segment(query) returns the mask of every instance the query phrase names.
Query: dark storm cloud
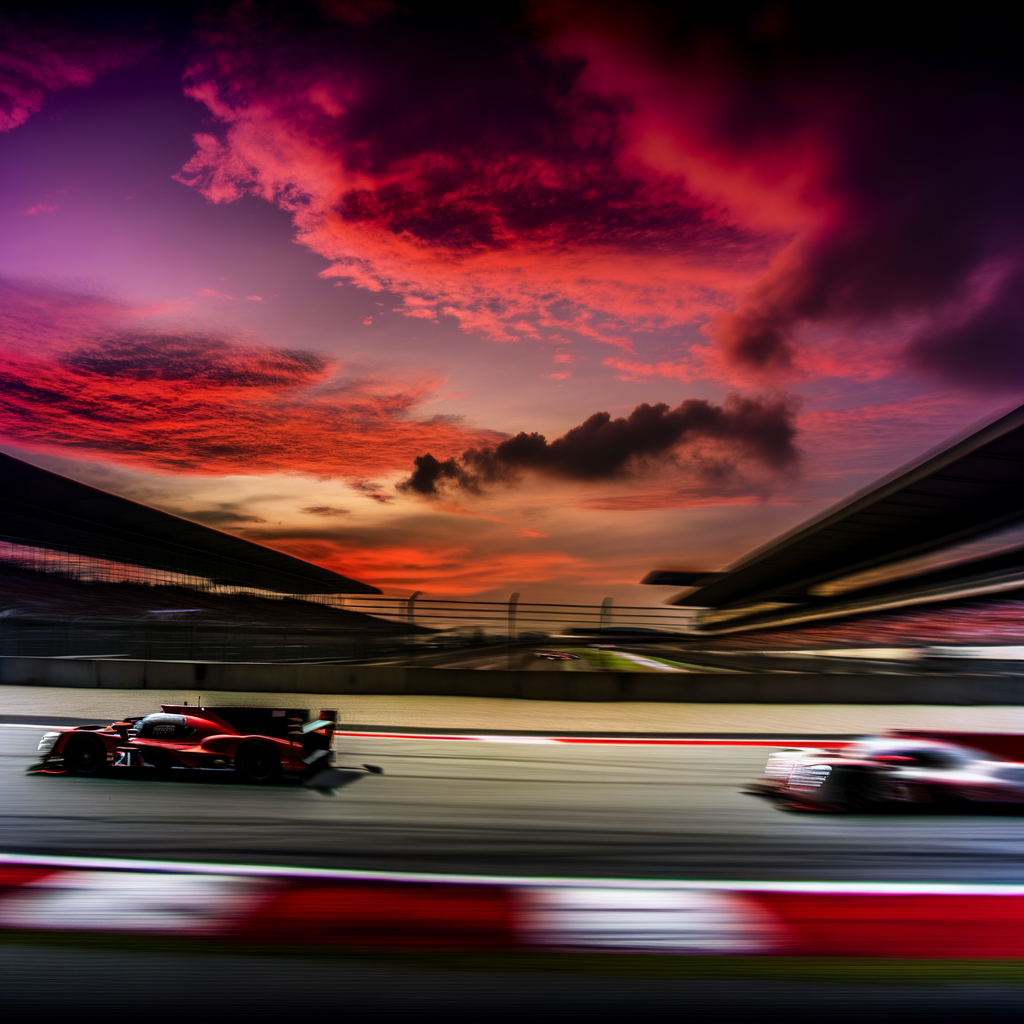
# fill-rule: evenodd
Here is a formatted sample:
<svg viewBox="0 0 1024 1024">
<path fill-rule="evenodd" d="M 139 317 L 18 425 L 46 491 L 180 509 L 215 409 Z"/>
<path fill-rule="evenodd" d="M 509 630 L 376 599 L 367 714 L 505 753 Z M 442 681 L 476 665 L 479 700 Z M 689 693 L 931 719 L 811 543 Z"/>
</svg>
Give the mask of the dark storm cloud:
<svg viewBox="0 0 1024 1024">
<path fill-rule="evenodd" d="M 792 466 L 797 462 L 792 404 L 786 399 L 759 399 L 730 395 L 722 407 L 699 399 L 688 399 L 672 410 L 665 403 L 638 405 L 628 417 L 614 419 L 606 412 L 597 413 L 549 443 L 542 434 L 522 432 L 492 447 L 466 450 L 460 457 L 441 461 L 429 454 L 415 458 L 415 470 L 399 489 L 430 496 L 447 486 L 478 493 L 486 484 L 514 482 L 524 471 L 574 481 L 597 481 L 622 477 L 646 464 L 666 464 L 680 446 L 712 441 L 727 444 L 742 458 L 757 461 L 777 472 Z"/>
<path fill-rule="evenodd" d="M 186 510 L 179 513 L 182 517 L 207 525 L 217 527 L 229 527 L 241 524 L 265 524 L 267 520 L 240 512 L 234 511 L 229 508 L 223 507 L 216 509 Z"/>
<path fill-rule="evenodd" d="M 60 9 L 64 5 L 23 4 L 4 4 L 0 11 L 0 133 L 15 129 L 41 110 L 51 95 L 68 88 L 89 86 L 101 75 L 114 69 L 133 65 L 145 59 L 155 48 L 154 40 L 144 38 L 149 32 L 127 33 L 122 25 L 110 26 L 102 17 L 97 24 L 80 10 Z"/>
<path fill-rule="evenodd" d="M 499 341 L 567 332 L 629 349 L 632 343 L 623 333 L 644 324 L 691 321 L 721 284 L 734 282 L 734 264 L 760 264 L 769 241 L 764 231 L 734 221 L 677 175 L 658 173 L 625 156 L 624 99 L 580 87 L 586 60 L 554 51 L 528 4 L 467 5 L 411 3 L 369 17 L 325 16 L 336 8 L 256 3 L 241 4 L 205 21 L 186 78 L 187 93 L 209 107 L 212 130 L 196 135 L 196 152 L 177 177 L 215 202 L 231 202 L 249 193 L 275 203 L 292 214 L 302 242 L 332 262 L 324 275 L 400 296 L 399 311 L 414 316 L 455 316 L 464 329 Z"/>
<path fill-rule="evenodd" d="M 233 387 L 273 388 L 312 382 L 330 369 L 330 359 L 313 351 L 276 349 L 260 346 L 249 350 L 229 340 L 201 335 L 148 332 L 131 333 L 126 332 L 92 347 L 79 349 L 65 356 L 61 361 L 70 371 L 137 381 L 185 381 Z"/>
<path fill-rule="evenodd" d="M 909 348 L 911 359 L 923 370 L 988 390 L 1014 389 L 1024 383 L 1024 269 L 1018 269 L 1005 276 L 991 298 L 968 316 L 920 335 Z"/>
<path fill-rule="evenodd" d="M 791 360 L 797 332 L 808 324 L 870 325 L 905 315 L 934 315 L 969 296 L 973 279 L 995 261 L 1010 267 L 1006 286 L 1017 289 L 1024 231 L 1024 140 L 1016 107 L 1024 98 L 1018 91 L 1002 96 L 989 94 L 976 83 L 960 82 L 941 87 L 935 83 L 892 82 L 893 87 L 847 97 L 840 163 L 827 182 L 833 208 L 820 226 L 798 246 L 793 259 L 758 285 L 745 308 L 721 324 L 720 337 L 737 363 L 757 368 L 784 366 Z M 971 342 L 972 380 L 979 385 L 1012 371 L 1018 384 L 1024 382 L 1019 362 L 1006 363 L 1003 331 L 983 331 Z M 937 347 L 922 341 L 912 346 L 915 362 L 961 380 L 957 367 Z M 1006 302 L 1006 287 L 997 291 L 992 309 L 980 319 L 1023 328 L 1022 309 Z"/>
<path fill-rule="evenodd" d="M 331 506 L 318 505 L 320 506 L 307 506 L 300 509 L 303 513 L 325 518 L 329 518 L 342 516 L 350 514 L 350 510 L 343 508 Z"/>
<path fill-rule="evenodd" d="M 804 362 L 813 365 L 806 328 L 824 327 L 832 332 L 946 316 L 951 305 L 968 305 L 977 277 L 1000 265 L 1011 289 L 1024 262 L 1024 65 L 1012 8 L 993 3 L 923 9 L 913 5 L 786 3 L 692 4 L 550 0 L 539 4 L 555 36 L 600 41 L 575 46 L 589 57 L 606 94 L 615 90 L 630 101 L 635 126 L 676 135 L 681 151 L 705 155 L 721 169 L 778 196 L 780 184 L 799 182 L 788 194 L 811 216 L 794 221 L 792 245 L 751 289 L 733 314 L 721 317 L 715 336 L 735 366 L 762 371 L 787 370 L 803 345 Z M 927 329 L 909 351 L 914 365 L 961 383 L 961 365 L 968 362 L 967 381 L 981 387 L 1024 384 L 1024 364 L 1009 355 L 1007 338 L 1020 333 L 1024 319 L 1002 290 L 965 328 L 971 335 Z"/>
<path fill-rule="evenodd" d="M 201 55 L 186 77 L 201 91 L 215 81 L 229 103 L 256 102 L 311 139 L 332 164 L 372 185 L 345 189 L 334 211 L 343 224 L 368 226 L 455 253 L 510 248 L 528 240 L 578 245 L 589 242 L 651 249 L 688 248 L 712 242 L 736 244 L 744 233 L 716 223 L 680 183 L 624 174 L 619 162 L 621 100 L 582 93 L 574 87 L 584 63 L 546 50 L 526 4 L 505 3 L 478 9 L 451 3 L 288 5 L 246 2 L 204 21 Z M 301 201 L 298 187 L 278 198 Z"/>
</svg>

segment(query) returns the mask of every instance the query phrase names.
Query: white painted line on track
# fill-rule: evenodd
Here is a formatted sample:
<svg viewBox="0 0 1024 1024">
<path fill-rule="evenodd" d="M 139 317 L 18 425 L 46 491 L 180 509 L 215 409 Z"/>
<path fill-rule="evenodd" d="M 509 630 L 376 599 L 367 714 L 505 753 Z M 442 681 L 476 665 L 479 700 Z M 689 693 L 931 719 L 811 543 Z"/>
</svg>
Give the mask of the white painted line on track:
<svg viewBox="0 0 1024 1024">
<path fill-rule="evenodd" d="M 463 741 L 526 745 L 616 745 L 639 746 L 724 746 L 753 747 L 843 747 L 849 740 L 822 740 L 805 737 L 760 738 L 754 739 L 729 738 L 687 737 L 668 738 L 644 736 L 630 737 L 563 736 L 552 735 L 546 736 L 515 734 L 450 734 L 334 731 L 335 741 L 340 737 L 400 740 Z M 60 726 L 26 723 L 0 723 L 0 728 L 22 728 L 61 731 L 72 730 L 75 726 Z"/>
<path fill-rule="evenodd" d="M 740 738 L 677 737 L 671 738 L 638 736 L 634 737 L 561 736 L 553 735 L 545 736 L 514 734 L 447 734 L 336 731 L 334 737 L 343 737 L 408 740 L 465 741 L 534 745 L 554 744 L 678 746 L 742 746 L 805 747 L 826 744 L 830 746 L 845 745 L 846 740 L 816 740 L 805 737 L 796 737 L 744 739 Z M 76 727 L 26 723 L 0 723 L 0 728 L 26 728 L 58 731 L 69 730 Z"/>
<path fill-rule="evenodd" d="M 498 743 L 547 744 L 677 746 L 729 746 L 806 747 L 827 744 L 831 746 L 846 745 L 847 740 L 823 740 L 804 737 L 755 738 L 665 737 L 639 736 L 631 737 L 567 736 L 552 735 L 540 736 L 516 734 L 445 734 L 348 731 L 335 731 L 334 737 L 344 737 L 407 740 L 466 741 Z"/>
<path fill-rule="evenodd" d="M 517 887 L 603 887 L 645 889 L 713 890 L 881 895 L 1024 896 L 1024 884 L 805 881 L 632 879 L 531 876 L 504 876 L 374 871 L 168 861 L 0 853 L 0 864 L 68 869 L 117 870 L 169 873 L 214 874 L 319 879 L 345 881 L 392 882 L 462 885 L 495 885 Z"/>
<path fill-rule="evenodd" d="M 631 662 L 644 668 L 659 672 L 676 673 L 687 673 L 686 669 L 667 664 L 665 662 L 656 660 L 639 655 L 623 651 L 613 651 L 615 657 Z"/>
</svg>

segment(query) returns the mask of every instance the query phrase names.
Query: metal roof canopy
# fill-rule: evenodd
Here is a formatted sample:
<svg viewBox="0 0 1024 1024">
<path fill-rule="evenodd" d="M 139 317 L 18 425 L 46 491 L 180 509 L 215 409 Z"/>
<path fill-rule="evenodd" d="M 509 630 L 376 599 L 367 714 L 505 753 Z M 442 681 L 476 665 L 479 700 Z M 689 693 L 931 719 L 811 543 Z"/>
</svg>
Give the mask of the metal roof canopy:
<svg viewBox="0 0 1024 1024">
<path fill-rule="evenodd" d="M 813 601 L 808 589 L 822 582 L 940 549 L 1024 518 L 1024 409 L 1024 405 L 986 426 L 958 436 L 751 553 L 720 574 L 707 574 L 706 584 L 693 593 L 678 594 L 667 603 L 719 608 L 763 601 Z M 645 580 L 675 582 L 669 572 L 649 574 Z"/>
<path fill-rule="evenodd" d="M 0 538 L 21 544 L 210 579 L 221 585 L 240 586 L 291 594 L 335 593 L 378 594 L 380 590 L 302 560 L 81 483 L 0 453 Z"/>
</svg>

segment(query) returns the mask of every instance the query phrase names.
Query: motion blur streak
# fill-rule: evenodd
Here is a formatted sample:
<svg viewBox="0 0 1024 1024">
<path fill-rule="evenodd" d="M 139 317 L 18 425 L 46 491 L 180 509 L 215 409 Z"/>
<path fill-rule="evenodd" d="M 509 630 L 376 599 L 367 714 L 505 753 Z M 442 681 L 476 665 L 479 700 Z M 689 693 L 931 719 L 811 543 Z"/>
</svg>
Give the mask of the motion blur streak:
<svg viewBox="0 0 1024 1024">
<path fill-rule="evenodd" d="M 1011 957 L 1024 955 L 1024 896 L 1015 888 L 979 887 L 984 892 L 951 894 L 900 892 L 801 891 L 776 883 L 634 884 L 630 880 L 561 884 L 535 879 L 420 880 L 409 874 L 404 881 L 281 877 L 268 870 L 264 878 L 204 870 L 194 873 L 131 870 L 130 860 L 119 870 L 55 870 L 39 875 L 43 857 L 34 865 L 7 864 L 0 875 L 0 929 L 207 935 L 268 946 L 300 948 L 311 943 L 351 947 L 484 949 L 595 949 L 685 954 L 910 957 Z"/>
<path fill-rule="evenodd" d="M 752 900 L 731 893 L 659 889 L 559 888 L 527 888 L 522 897 L 521 925 L 529 941 L 543 946 L 650 950 L 679 953 L 760 954 L 779 949 L 781 927 Z"/>
<path fill-rule="evenodd" d="M 259 899 L 258 880 L 228 876 L 206 876 L 191 874 L 144 874 L 136 872 L 83 871 L 63 872 L 32 880 L 0 901 L 0 926 L 10 928 L 135 931 L 156 933 L 179 932 L 193 934 L 216 932 L 225 920 L 243 916 L 253 909 Z"/>
<path fill-rule="evenodd" d="M 433 872 L 440 876 L 535 877 L 566 884 L 567 875 L 590 882 L 626 877 L 666 886 L 665 879 L 700 879 L 733 887 L 736 879 L 764 879 L 766 884 L 844 886 L 919 883 L 957 887 L 976 882 L 1019 884 L 1024 818 L 1003 816 L 792 816 L 742 792 L 764 768 L 767 751 L 764 745 L 532 744 L 345 736 L 337 745 L 346 762 L 379 764 L 387 774 L 358 782 L 333 801 L 306 790 L 231 785 L 205 776 L 192 782 L 26 776 L 22 769 L 36 756 L 37 730 L 1 728 L 0 777 L 6 800 L 0 819 L 0 849 L 47 856 L 159 858 L 173 874 L 184 870 L 173 862 L 222 862 L 230 874 L 243 873 L 238 864 L 276 865 L 363 872 Z M 73 861 L 67 868 L 97 871 L 104 863 Z"/>
</svg>

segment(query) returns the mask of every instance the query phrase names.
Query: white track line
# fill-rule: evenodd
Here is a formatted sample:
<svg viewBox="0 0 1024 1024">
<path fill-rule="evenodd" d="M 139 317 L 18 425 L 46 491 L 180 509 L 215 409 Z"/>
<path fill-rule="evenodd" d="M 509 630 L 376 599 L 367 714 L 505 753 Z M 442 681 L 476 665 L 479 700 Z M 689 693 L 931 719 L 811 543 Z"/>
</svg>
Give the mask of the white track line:
<svg viewBox="0 0 1024 1024">
<path fill-rule="evenodd" d="M 344 737 L 407 740 L 464 741 L 533 745 L 557 744 L 570 745 L 633 745 L 656 746 L 726 746 L 805 747 L 826 744 L 834 747 L 849 742 L 842 740 L 810 740 L 805 737 L 759 739 L 682 737 L 678 738 L 645 737 L 541 736 L 514 734 L 445 734 L 336 731 L 334 737 Z M 0 728 L 27 728 L 57 731 L 69 730 L 76 727 L 21 723 L 0 723 Z"/>
<path fill-rule="evenodd" d="M 33 724 L 17 723 L 0 723 L 0 728 L 28 728 L 54 730 L 68 729 L 75 728 L 70 726 L 60 726 Z"/>
<path fill-rule="evenodd" d="M 58 856 L 0 853 L 0 864 L 80 870 L 93 869 L 252 876 L 319 879 L 344 881 L 398 882 L 461 885 L 493 885 L 513 887 L 604 887 L 644 889 L 767 891 L 828 894 L 990 896 L 1024 896 L 1024 884 L 1004 884 L 726 880 L 691 880 L 508 876 L 371 871 L 273 866 Z"/>
<path fill-rule="evenodd" d="M 334 738 L 343 737 L 406 740 L 469 741 L 499 743 L 585 745 L 701 746 L 727 746 L 806 747 L 827 744 L 831 746 L 844 745 L 848 740 L 811 740 L 805 737 L 759 738 L 755 739 L 690 737 L 670 738 L 637 736 L 633 737 L 565 736 L 534 736 L 518 734 L 449 734 L 403 733 L 360 731 L 335 731 Z"/>
</svg>

